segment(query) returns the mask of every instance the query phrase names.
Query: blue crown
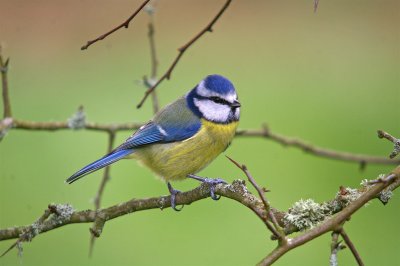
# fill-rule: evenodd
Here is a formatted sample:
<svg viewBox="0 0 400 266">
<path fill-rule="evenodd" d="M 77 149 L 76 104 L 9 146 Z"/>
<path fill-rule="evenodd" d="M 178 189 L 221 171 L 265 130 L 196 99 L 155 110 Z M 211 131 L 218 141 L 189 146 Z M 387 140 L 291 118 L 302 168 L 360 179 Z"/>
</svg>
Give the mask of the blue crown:
<svg viewBox="0 0 400 266">
<path fill-rule="evenodd" d="M 229 80 L 224 77 L 223 76 L 214 74 L 215 75 L 210 75 L 205 78 L 204 81 L 204 85 L 208 90 L 213 91 L 217 93 L 222 95 L 226 95 L 231 93 L 235 91 L 235 89 L 233 85 Z"/>
</svg>

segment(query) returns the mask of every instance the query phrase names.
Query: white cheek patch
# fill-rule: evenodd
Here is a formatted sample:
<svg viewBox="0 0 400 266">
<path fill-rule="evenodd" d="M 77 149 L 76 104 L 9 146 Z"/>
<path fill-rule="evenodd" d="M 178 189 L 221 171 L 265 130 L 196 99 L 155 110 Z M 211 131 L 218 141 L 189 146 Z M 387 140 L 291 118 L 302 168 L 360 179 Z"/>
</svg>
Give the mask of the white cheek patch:
<svg viewBox="0 0 400 266">
<path fill-rule="evenodd" d="M 222 104 L 218 104 L 210 100 L 204 100 L 194 99 L 194 103 L 199 109 L 203 116 L 208 120 L 223 123 L 227 121 L 229 117 L 231 111 L 231 107 Z"/>
<path fill-rule="evenodd" d="M 196 89 L 197 94 L 198 94 L 203 97 L 207 98 L 212 97 L 218 97 L 224 99 L 229 102 L 232 103 L 236 100 L 237 100 L 237 96 L 235 92 L 233 92 L 229 94 L 224 94 L 224 95 L 211 91 L 205 86 L 205 82 L 203 81 L 201 81 L 198 85 Z"/>
</svg>

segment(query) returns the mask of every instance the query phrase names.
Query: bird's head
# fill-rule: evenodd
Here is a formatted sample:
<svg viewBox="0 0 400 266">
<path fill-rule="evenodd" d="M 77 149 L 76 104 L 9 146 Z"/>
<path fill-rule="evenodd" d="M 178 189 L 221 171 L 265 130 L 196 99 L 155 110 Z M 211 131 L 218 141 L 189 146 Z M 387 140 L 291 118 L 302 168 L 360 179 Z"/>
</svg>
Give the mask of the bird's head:
<svg viewBox="0 0 400 266">
<path fill-rule="evenodd" d="M 200 117 L 213 122 L 225 124 L 235 121 L 238 121 L 240 116 L 240 105 L 236 91 L 232 83 L 224 77 L 219 75 L 209 75 L 204 79 L 193 89 L 186 95 L 187 102 L 189 107 L 194 113 Z"/>
</svg>

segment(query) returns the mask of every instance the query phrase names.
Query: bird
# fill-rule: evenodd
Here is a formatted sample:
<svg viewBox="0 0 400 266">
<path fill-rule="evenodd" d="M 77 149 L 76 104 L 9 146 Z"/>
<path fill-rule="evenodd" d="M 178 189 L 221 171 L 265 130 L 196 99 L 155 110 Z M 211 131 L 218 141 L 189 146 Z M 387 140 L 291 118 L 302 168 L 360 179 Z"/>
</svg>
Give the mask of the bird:
<svg viewBox="0 0 400 266">
<path fill-rule="evenodd" d="M 234 137 L 239 122 L 241 105 L 235 88 L 231 81 L 221 75 L 213 74 L 207 76 L 192 89 L 183 96 L 163 108 L 147 123 L 141 127 L 116 148 L 106 155 L 82 168 L 67 179 L 66 183 L 70 184 L 91 173 L 118 161 L 124 158 L 133 158 L 140 161 L 165 181 L 171 196 L 171 207 L 178 212 L 181 208 L 176 207 L 176 195 L 181 192 L 173 188 L 170 182 L 190 178 L 210 184 L 211 198 L 215 200 L 219 199 L 215 194 L 215 186 L 220 183 L 227 183 L 221 178 L 205 178 L 195 175 L 213 161 L 216 157 L 227 149 Z"/>
</svg>

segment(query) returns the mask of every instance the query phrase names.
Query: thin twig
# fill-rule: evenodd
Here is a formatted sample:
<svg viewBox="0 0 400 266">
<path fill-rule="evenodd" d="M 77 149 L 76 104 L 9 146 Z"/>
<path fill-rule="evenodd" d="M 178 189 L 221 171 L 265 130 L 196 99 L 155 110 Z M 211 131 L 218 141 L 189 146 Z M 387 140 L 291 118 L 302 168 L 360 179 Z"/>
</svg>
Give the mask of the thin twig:
<svg viewBox="0 0 400 266">
<path fill-rule="evenodd" d="M 7 254 L 10 251 L 15 247 L 18 247 L 19 243 L 23 242 L 24 241 L 31 241 L 31 240 L 35 235 L 35 230 L 39 230 L 38 229 L 37 227 L 41 224 L 46 220 L 47 220 L 51 213 L 53 213 L 52 209 L 50 208 L 50 204 L 48 207 L 40 217 L 26 230 L 22 230 L 16 242 L 15 242 L 4 252 L 0 255 L 0 258 Z"/>
<path fill-rule="evenodd" d="M 110 177 L 110 165 L 106 166 L 103 172 L 103 176 L 98 190 L 96 195 L 94 199 L 95 211 L 99 210 L 101 205 L 101 200 L 105 187 L 106 184 Z M 115 139 L 115 132 L 111 131 L 113 132 L 109 132 L 108 137 L 108 141 L 107 154 L 111 152 L 113 148 Z M 90 242 L 89 252 L 89 256 L 91 256 L 93 251 L 95 241 L 95 237 L 96 238 L 94 234 L 92 234 Z"/>
<path fill-rule="evenodd" d="M 272 140 L 283 145 L 298 148 L 306 152 L 314 155 L 320 157 L 344 161 L 355 162 L 362 164 L 372 163 L 375 164 L 382 164 L 395 165 L 400 164 L 400 159 L 394 160 L 379 156 L 375 156 L 338 151 L 320 147 L 310 144 L 303 140 L 289 137 L 276 133 L 275 133 L 268 129 L 256 130 L 258 129 L 241 129 L 236 132 L 236 137 L 260 137 Z M 49 122 L 40 122 L 12 119 L 10 122 L 9 119 L 0 121 L 0 131 L 5 128 L 28 130 L 43 131 L 70 130 L 70 128 L 67 121 L 63 122 L 59 121 Z M 103 124 L 91 122 L 86 122 L 83 129 L 97 131 L 103 131 L 107 132 L 112 131 L 118 132 L 119 131 L 135 130 L 144 124 L 142 123 L 117 123 Z"/>
<path fill-rule="evenodd" d="M 379 139 L 380 138 L 384 138 L 390 141 L 394 144 L 393 150 L 389 156 L 389 158 L 393 159 L 394 158 L 399 154 L 400 154 L 400 139 L 395 138 L 395 137 L 388 133 L 382 130 L 379 130 L 377 131 Z"/>
<path fill-rule="evenodd" d="M 70 128 L 67 121 L 42 122 L 30 121 L 15 119 L 13 119 L 12 128 L 13 129 L 33 130 L 38 131 L 47 131 L 66 130 L 70 130 Z M 140 123 L 135 123 L 131 122 L 127 123 L 112 123 L 106 124 L 91 122 L 86 122 L 83 129 L 97 131 L 103 131 L 107 132 L 112 131 L 117 131 L 134 130 L 139 128 L 144 124 Z"/>
<path fill-rule="evenodd" d="M 338 263 L 337 254 L 340 250 L 344 248 L 344 247 L 339 240 L 338 242 L 339 234 L 340 233 L 334 232 L 332 233 L 331 252 L 329 263 L 330 261 L 330 266 L 338 266 Z"/>
<path fill-rule="evenodd" d="M 356 154 L 347 152 L 337 151 L 316 146 L 306 142 L 306 141 L 300 139 L 288 137 L 277 133 L 272 132 L 268 127 L 264 125 L 262 130 L 238 130 L 235 136 L 258 137 L 263 137 L 267 139 L 270 139 L 283 145 L 284 146 L 288 146 L 298 148 L 308 153 L 321 157 L 338 160 L 345 161 L 356 162 L 362 164 L 370 163 L 379 164 L 386 164 L 395 165 L 400 164 L 400 160 L 391 160 L 387 158 L 378 156 L 373 156 L 361 154 Z"/>
<path fill-rule="evenodd" d="M 98 41 L 105 39 L 108 36 L 118 30 L 124 27 L 127 28 L 129 27 L 129 24 L 133 18 L 137 15 L 150 0 L 145 0 L 137 10 L 124 22 L 123 23 L 104 34 L 100 35 L 100 36 L 93 40 L 88 41 L 85 45 L 81 47 L 81 50 L 85 50 L 90 46 Z"/>
<path fill-rule="evenodd" d="M 364 264 L 360 256 L 351 240 L 347 234 L 344 230 L 343 227 L 340 231 L 340 234 L 344 241 L 351 251 L 357 262 L 359 266 L 364 266 Z"/>
<path fill-rule="evenodd" d="M 273 234 L 276 237 L 281 241 L 284 241 L 285 237 L 283 231 L 279 225 L 271 209 L 270 203 L 268 201 L 265 196 L 265 189 L 260 188 L 245 165 L 241 164 L 240 164 L 228 156 L 226 156 L 231 162 L 244 172 L 250 182 L 257 191 L 264 206 L 267 213 L 267 218 L 272 222 L 273 226 L 273 227 L 270 225 L 268 220 L 265 220 L 265 224 L 266 224 L 268 228 Z"/>
<path fill-rule="evenodd" d="M 319 0 L 314 0 L 314 13 L 316 13 L 318 8 L 319 2 Z"/>
<path fill-rule="evenodd" d="M 6 61 L 3 61 L 3 58 L 1 54 L 1 46 L 0 48 L 0 69 L 2 81 L 2 88 L 3 108 L 3 118 L 5 118 L 12 117 L 11 106 L 9 96 L 8 82 L 7 75 L 9 62 L 9 58 L 6 59 Z"/>
<path fill-rule="evenodd" d="M 348 220 L 349 217 L 371 200 L 376 198 L 380 192 L 389 186 L 391 186 L 393 190 L 400 186 L 400 166 L 399 166 L 386 176 L 390 177 L 394 176 L 394 178 L 389 178 L 390 182 L 383 182 L 372 185 L 369 189 L 365 191 L 354 201 L 341 211 L 312 229 L 290 240 L 284 245 L 280 245 L 275 249 L 261 261 L 260 260 L 259 265 L 270 265 L 273 263 L 289 251 L 314 239 L 328 232 L 333 231 L 339 226 Z"/>
<path fill-rule="evenodd" d="M 101 204 L 101 198 L 104 191 L 105 186 L 110 177 L 110 166 L 106 166 L 103 172 L 103 177 L 101 182 L 97 193 L 94 199 L 95 210 L 97 210 L 100 208 Z M 111 152 L 113 148 L 115 139 L 115 132 L 110 132 L 108 136 L 108 141 L 107 154 Z"/>
<path fill-rule="evenodd" d="M 147 89 L 151 87 L 151 86 L 155 84 L 153 82 L 157 79 L 158 62 L 156 50 L 155 41 L 154 34 L 155 36 L 154 16 L 155 8 L 154 6 L 150 6 L 148 5 L 146 10 L 149 15 L 148 32 L 148 36 L 150 48 L 151 62 L 151 70 L 150 81 L 145 82 L 145 84 L 148 84 Z M 159 104 L 158 97 L 156 92 L 155 90 L 152 94 L 153 112 L 154 114 L 158 112 L 159 110 Z"/>
<path fill-rule="evenodd" d="M 16 241 L 6 250 L 0 255 L 0 259 L 1 258 L 7 254 L 9 252 L 15 247 L 18 245 L 19 241 L 18 239 L 17 241 Z"/>
<path fill-rule="evenodd" d="M 179 48 L 178 51 L 179 52 L 177 56 L 170 66 L 167 70 L 152 87 L 147 90 L 146 91 L 144 96 L 137 106 L 137 108 L 140 108 L 143 104 L 147 98 L 158 86 L 163 80 L 167 79 L 169 80 L 171 76 L 171 74 L 177 64 L 183 55 L 185 51 L 201 37 L 207 32 L 212 32 L 212 28 L 213 26 L 229 6 L 232 0 L 227 0 L 221 9 L 206 27 L 204 28 L 196 35 L 184 45 Z"/>
</svg>

